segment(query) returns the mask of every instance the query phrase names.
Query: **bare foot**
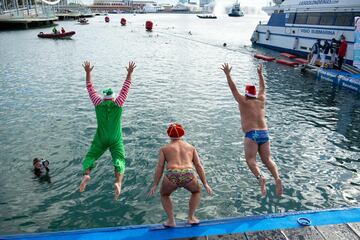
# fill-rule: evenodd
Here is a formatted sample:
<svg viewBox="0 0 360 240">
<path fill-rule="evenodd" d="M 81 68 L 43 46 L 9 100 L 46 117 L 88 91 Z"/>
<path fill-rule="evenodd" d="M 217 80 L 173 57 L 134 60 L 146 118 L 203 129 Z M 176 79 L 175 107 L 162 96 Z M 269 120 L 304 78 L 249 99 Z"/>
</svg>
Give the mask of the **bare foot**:
<svg viewBox="0 0 360 240">
<path fill-rule="evenodd" d="M 279 196 L 281 196 L 283 192 L 282 182 L 280 178 L 275 180 L 276 186 L 276 194 Z"/>
<path fill-rule="evenodd" d="M 115 193 L 115 199 L 118 199 L 121 193 L 121 184 L 119 183 L 114 183 Z"/>
<path fill-rule="evenodd" d="M 265 198 L 266 194 L 266 180 L 264 176 L 260 176 L 259 183 L 260 183 L 261 191 L 262 196 L 264 196 Z"/>
<path fill-rule="evenodd" d="M 166 227 L 175 227 L 176 225 L 176 223 L 174 219 L 173 220 L 169 220 L 169 218 L 167 221 L 162 224 Z"/>
<path fill-rule="evenodd" d="M 193 217 L 189 217 L 188 219 L 188 223 L 192 225 L 198 225 L 200 222 L 200 220 L 194 216 Z"/>
<path fill-rule="evenodd" d="M 90 180 L 91 179 L 89 175 L 84 175 L 82 181 L 80 185 L 80 192 L 83 192 L 85 189 L 87 184 Z"/>
</svg>

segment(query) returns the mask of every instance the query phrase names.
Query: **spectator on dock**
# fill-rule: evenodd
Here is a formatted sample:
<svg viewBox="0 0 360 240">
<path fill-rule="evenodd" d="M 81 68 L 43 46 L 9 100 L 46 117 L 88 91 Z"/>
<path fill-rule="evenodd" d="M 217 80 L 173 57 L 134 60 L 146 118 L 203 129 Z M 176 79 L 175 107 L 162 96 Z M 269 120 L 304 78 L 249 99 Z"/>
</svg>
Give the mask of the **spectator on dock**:
<svg viewBox="0 0 360 240">
<path fill-rule="evenodd" d="M 256 161 L 256 156 L 258 152 L 261 159 L 274 178 L 276 187 L 276 193 L 278 196 L 282 195 L 282 182 L 280 178 L 276 163 L 271 159 L 270 144 L 267 124 L 265 117 L 265 104 L 266 98 L 265 81 L 262 72 L 262 65 L 260 64 L 257 69 L 259 80 L 259 92 L 256 96 L 256 89 L 254 85 L 246 85 L 245 96 L 240 93 L 232 79 L 231 74 L 232 67 L 229 66 L 228 63 L 224 63 L 221 68 L 226 76 L 228 84 L 233 95 L 238 104 L 241 120 L 242 129 L 245 134 L 244 143 L 245 158 L 248 166 L 259 182 L 261 188 L 261 192 L 264 197 L 266 194 L 266 179 L 261 173 L 260 169 Z"/>
<path fill-rule="evenodd" d="M 61 33 L 64 34 L 66 32 L 64 28 L 62 27 L 61 29 Z"/>
<path fill-rule="evenodd" d="M 90 180 L 90 172 L 95 166 L 96 160 L 108 149 L 110 150 L 113 162 L 115 177 L 115 181 L 114 185 L 115 191 L 115 196 L 116 200 L 120 196 L 125 169 L 125 151 L 123 142 L 121 122 L 124 102 L 125 103 L 131 83 L 131 76 L 136 66 L 134 62 L 129 62 L 127 69 L 127 76 L 119 95 L 116 99 L 114 99 L 112 89 L 103 90 L 104 97 L 102 98 L 97 94 L 93 86 L 91 76 L 91 72 L 95 66 L 90 66 L 90 62 L 85 61 L 83 65 L 86 75 L 86 85 L 89 96 L 95 108 L 97 123 L 97 130 L 89 150 L 83 162 L 83 178 L 79 188 L 80 192 L 84 191 L 87 184 Z"/>
<path fill-rule="evenodd" d="M 329 53 L 330 48 L 331 46 L 330 44 L 326 39 L 323 46 L 322 45 L 323 50 L 321 54 L 321 67 L 324 67 L 326 62 L 326 58 Z"/>
<path fill-rule="evenodd" d="M 330 60 L 333 65 L 335 65 L 336 59 L 337 61 L 337 57 L 339 46 L 339 41 L 338 41 L 334 38 L 333 37 L 330 44 L 331 46 L 330 48 L 331 60 Z"/>
<path fill-rule="evenodd" d="M 317 39 L 317 40 L 312 47 L 311 54 L 312 52 L 312 57 L 310 63 L 310 65 L 315 65 L 317 59 L 318 59 L 321 49 L 320 39 Z"/>
<path fill-rule="evenodd" d="M 166 168 L 160 191 L 162 205 L 169 219 L 163 225 L 167 227 L 174 227 L 176 224 L 173 212 L 172 202 L 170 196 L 174 191 L 181 187 L 183 187 L 191 193 L 191 196 L 189 201 L 188 222 L 190 224 L 199 224 L 199 220 L 195 216 L 195 211 L 200 202 L 201 192 L 201 188 L 199 184 L 193 167 L 194 167 L 198 175 L 208 194 L 212 194 L 212 190 L 207 182 L 204 169 L 199 157 L 196 149 L 191 145 L 181 138 L 185 135 L 185 131 L 181 125 L 176 123 L 171 123 L 167 129 L 167 133 L 170 139 L 170 143 L 160 148 L 159 159 L 155 173 L 153 185 L 148 195 L 152 197 L 155 193 L 164 171 L 164 168 Z"/>
<path fill-rule="evenodd" d="M 346 55 L 347 47 L 347 42 L 344 35 L 341 35 L 340 45 L 338 55 L 338 69 L 341 70 L 345 55 Z"/>
</svg>

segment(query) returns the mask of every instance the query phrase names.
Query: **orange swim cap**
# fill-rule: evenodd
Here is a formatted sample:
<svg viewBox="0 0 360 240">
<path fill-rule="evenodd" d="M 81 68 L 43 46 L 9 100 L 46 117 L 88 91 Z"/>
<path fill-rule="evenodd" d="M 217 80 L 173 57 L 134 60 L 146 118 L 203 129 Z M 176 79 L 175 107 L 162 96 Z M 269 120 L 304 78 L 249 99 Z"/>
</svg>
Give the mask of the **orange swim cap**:
<svg viewBox="0 0 360 240">
<path fill-rule="evenodd" d="M 168 129 L 167 128 L 167 133 L 170 138 L 181 138 L 185 133 L 185 131 L 181 124 L 175 123 L 170 123 Z"/>
<path fill-rule="evenodd" d="M 245 96 L 252 97 L 256 98 L 256 89 L 255 85 L 246 85 L 245 92 Z"/>
</svg>

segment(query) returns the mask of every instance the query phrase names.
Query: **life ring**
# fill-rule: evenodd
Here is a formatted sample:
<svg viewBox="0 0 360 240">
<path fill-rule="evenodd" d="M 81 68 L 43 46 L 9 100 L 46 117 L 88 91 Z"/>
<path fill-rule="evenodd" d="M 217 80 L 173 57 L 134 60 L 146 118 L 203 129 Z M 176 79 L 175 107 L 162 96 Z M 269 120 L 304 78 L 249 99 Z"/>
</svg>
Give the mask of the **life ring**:
<svg viewBox="0 0 360 240">
<path fill-rule="evenodd" d="M 311 220 L 307 218 L 303 217 L 301 217 L 297 219 L 298 224 L 302 226 L 310 226 L 311 224 Z"/>
</svg>

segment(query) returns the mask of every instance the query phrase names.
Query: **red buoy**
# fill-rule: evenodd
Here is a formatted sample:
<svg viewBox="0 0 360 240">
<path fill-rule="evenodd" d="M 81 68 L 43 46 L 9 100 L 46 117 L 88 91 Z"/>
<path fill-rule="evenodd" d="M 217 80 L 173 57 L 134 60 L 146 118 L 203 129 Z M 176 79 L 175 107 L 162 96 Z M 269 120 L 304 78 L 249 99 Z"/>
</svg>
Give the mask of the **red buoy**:
<svg viewBox="0 0 360 240">
<path fill-rule="evenodd" d="M 108 22 L 110 21 L 110 19 L 107 15 L 105 18 L 105 22 L 109 23 Z"/>
<path fill-rule="evenodd" d="M 147 31 L 152 31 L 153 26 L 153 22 L 151 21 L 146 21 L 145 27 Z"/>
<path fill-rule="evenodd" d="M 125 18 L 121 18 L 120 22 L 122 26 L 125 26 L 126 24 L 126 19 Z"/>
</svg>

